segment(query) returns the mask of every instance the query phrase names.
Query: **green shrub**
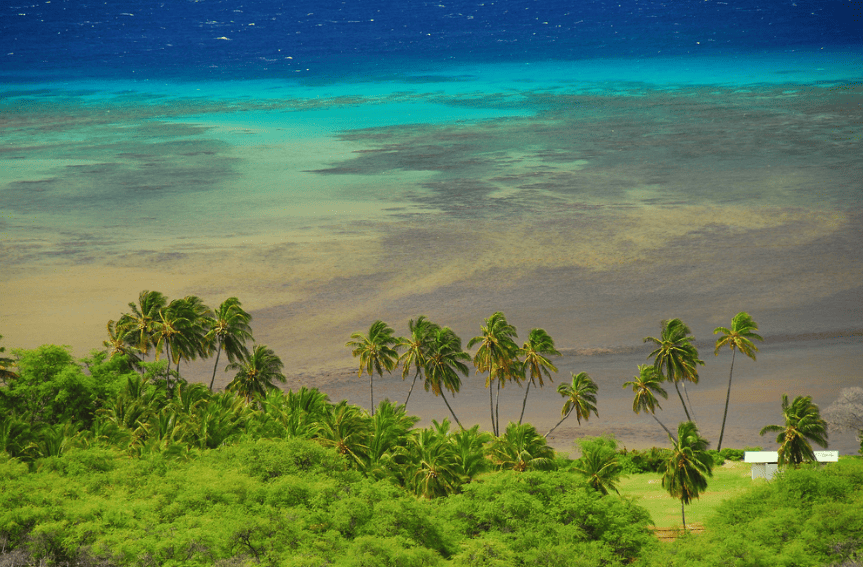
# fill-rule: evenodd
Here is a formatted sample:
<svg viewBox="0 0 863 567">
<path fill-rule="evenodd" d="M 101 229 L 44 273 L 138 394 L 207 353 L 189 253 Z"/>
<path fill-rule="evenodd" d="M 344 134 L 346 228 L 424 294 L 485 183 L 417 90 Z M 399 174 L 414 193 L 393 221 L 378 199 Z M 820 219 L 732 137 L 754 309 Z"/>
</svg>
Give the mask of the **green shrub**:
<svg viewBox="0 0 863 567">
<path fill-rule="evenodd" d="M 744 458 L 745 450 L 728 448 L 725 448 L 720 451 L 721 456 L 726 460 L 737 462 L 742 461 Z"/>
</svg>

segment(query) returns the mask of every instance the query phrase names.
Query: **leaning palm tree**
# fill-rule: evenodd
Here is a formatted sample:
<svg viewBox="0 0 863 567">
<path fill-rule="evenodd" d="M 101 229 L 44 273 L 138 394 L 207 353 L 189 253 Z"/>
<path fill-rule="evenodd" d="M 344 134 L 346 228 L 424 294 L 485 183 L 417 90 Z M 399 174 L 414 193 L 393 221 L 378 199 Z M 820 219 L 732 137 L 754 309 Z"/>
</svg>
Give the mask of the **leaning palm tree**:
<svg viewBox="0 0 863 567">
<path fill-rule="evenodd" d="M 623 388 L 631 387 L 635 395 L 633 403 L 633 409 L 634 413 L 639 414 L 642 410 L 650 414 L 672 439 L 674 439 L 672 432 L 656 417 L 655 412 L 657 408 L 662 409 L 654 394 L 655 393 L 667 399 L 669 394 L 661 387 L 662 379 L 653 365 L 638 365 L 639 375 L 633 377 L 633 380 L 623 384 Z"/>
<path fill-rule="evenodd" d="M 492 430 L 495 436 L 499 435 L 499 415 L 493 399 L 492 384 L 497 382 L 498 398 L 500 388 L 504 386 L 506 381 L 513 379 L 519 380 L 520 374 L 520 368 L 518 362 L 518 347 L 515 341 L 516 335 L 516 328 L 508 323 L 502 312 L 495 312 L 485 321 L 485 325 L 481 327 L 481 334 L 469 340 L 467 344 L 468 349 L 478 344 L 479 348 L 474 356 L 473 361 L 477 373 L 488 373 L 485 384 L 489 390 Z"/>
<path fill-rule="evenodd" d="M 572 373 L 572 382 L 568 384 L 562 384 L 558 386 L 557 392 L 566 399 L 561 411 L 562 419 L 543 437 L 547 438 L 570 414 L 575 413 L 579 425 L 583 418 L 587 422 L 592 411 L 598 418 L 598 411 L 596 407 L 596 395 L 599 387 L 584 371 L 578 374 Z"/>
<path fill-rule="evenodd" d="M 782 409 L 785 422 L 784 426 L 776 425 L 768 425 L 761 429 L 760 435 L 770 432 L 778 433 L 776 441 L 780 446 L 778 451 L 779 455 L 778 464 L 782 466 L 790 464 L 796 467 L 804 461 L 815 461 L 815 456 L 810 441 L 814 442 L 823 448 L 827 448 L 828 442 L 827 423 L 821 418 L 818 406 L 813 403 L 811 396 L 797 396 L 790 404 L 787 394 L 782 395 Z"/>
<path fill-rule="evenodd" d="M 465 362 L 470 360 L 470 356 L 462 350 L 460 337 L 448 327 L 438 328 L 430 333 L 429 349 L 426 358 L 425 369 L 426 377 L 425 386 L 426 392 L 430 389 L 437 396 L 441 397 L 458 425 L 462 426 L 445 396 L 444 389 L 448 390 L 453 394 L 458 393 L 461 385 L 461 379 L 458 375 L 467 376 L 468 368 Z"/>
<path fill-rule="evenodd" d="M 740 312 L 732 320 L 731 329 L 723 327 L 718 327 L 714 330 L 714 334 L 722 333 L 721 337 L 717 340 L 715 348 L 715 355 L 718 355 L 720 348 L 727 345 L 732 351 L 732 357 L 725 405 L 721 430 L 717 450 L 721 450 L 730 398 L 730 394 L 735 356 L 737 349 L 755 361 L 758 348 L 753 344 L 752 339 L 763 341 L 762 337 L 755 333 L 758 329 L 757 324 L 748 313 Z"/>
<path fill-rule="evenodd" d="M 359 358 L 359 367 L 358 376 L 362 376 L 364 370 L 368 373 L 370 381 L 370 413 L 374 415 L 373 377 L 375 372 L 382 377 L 383 371 L 391 372 L 396 367 L 398 355 L 394 347 L 399 343 L 393 335 L 394 330 L 381 320 L 377 320 L 371 326 L 367 336 L 359 332 L 351 334 L 351 340 L 345 344 L 352 349 L 352 355 Z"/>
<path fill-rule="evenodd" d="M 240 301 L 235 297 L 230 297 L 221 304 L 213 316 L 207 322 L 207 332 L 204 338 L 208 344 L 215 345 L 216 359 L 209 388 L 212 393 L 220 356 L 220 352 L 224 351 L 230 364 L 249 355 L 248 350 L 245 344 L 246 340 L 252 340 L 252 333 L 250 325 L 251 315 L 242 309 Z"/>
<path fill-rule="evenodd" d="M 698 376 L 696 365 L 704 365 L 703 361 L 699 359 L 697 350 L 692 343 L 694 339 L 689 328 L 678 318 L 661 321 L 661 338 L 645 337 L 643 342 L 651 342 L 658 346 L 647 358 L 654 358 L 654 366 L 658 372 L 674 385 L 688 420 L 692 422 L 692 418 L 678 386 L 681 381 L 685 390 L 685 380 L 698 384 Z"/>
<path fill-rule="evenodd" d="M 283 363 L 273 350 L 264 345 L 256 345 L 248 357 L 228 365 L 226 370 L 236 370 L 237 372 L 234 378 L 228 385 L 226 390 L 243 396 L 247 405 L 251 403 L 253 397 L 266 395 L 267 391 L 276 387 L 275 382 L 286 383 L 286 378 L 282 373 Z"/>
<path fill-rule="evenodd" d="M 560 352 L 555 349 L 554 340 L 544 329 L 532 329 L 527 340 L 518 353 L 523 359 L 524 372 L 527 383 L 519 423 L 522 423 L 528 395 L 531 385 L 538 383 L 539 388 L 544 385 L 543 376 L 552 381 L 550 372 L 557 372 L 557 369 L 547 357 L 552 356 L 560 356 Z"/>
<path fill-rule="evenodd" d="M 676 442 L 670 435 L 672 442 L 672 454 L 666 464 L 666 469 L 662 478 L 662 485 L 672 497 L 680 499 L 683 528 L 686 531 L 685 516 L 685 505 L 698 498 L 701 492 L 707 488 L 707 477 L 712 477 L 713 458 L 707 451 L 709 442 L 700 436 L 696 425 L 692 421 L 681 423 L 678 428 L 678 434 Z"/>
<path fill-rule="evenodd" d="M 432 333 L 439 329 L 438 325 L 428 320 L 424 315 L 420 315 L 415 322 L 412 318 L 408 324 L 410 336 L 398 338 L 398 347 L 405 349 L 397 361 L 402 365 L 402 379 L 405 380 L 413 366 L 414 372 L 414 377 L 405 402 L 406 407 L 416 382 L 421 374 L 426 363 L 426 359 L 429 348 L 430 337 Z"/>
</svg>

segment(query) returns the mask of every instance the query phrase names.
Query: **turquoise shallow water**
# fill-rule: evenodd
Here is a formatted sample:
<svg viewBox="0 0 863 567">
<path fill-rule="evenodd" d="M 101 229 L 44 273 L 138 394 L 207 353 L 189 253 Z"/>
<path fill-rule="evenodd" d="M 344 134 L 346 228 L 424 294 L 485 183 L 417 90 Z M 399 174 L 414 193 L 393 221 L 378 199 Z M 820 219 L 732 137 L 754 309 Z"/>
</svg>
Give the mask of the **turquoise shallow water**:
<svg viewBox="0 0 863 567">
<path fill-rule="evenodd" d="M 349 334 L 382 317 L 404 333 L 407 319 L 422 312 L 470 338 L 492 311 L 503 310 L 521 331 L 544 326 L 569 353 L 562 373 L 589 367 L 610 392 L 633 374 L 641 338 L 655 333 L 660 319 L 679 316 L 691 325 L 707 361 L 712 330 L 743 309 L 753 314 L 769 341 L 754 368 L 760 381 L 736 411 L 736 437 L 743 442 L 782 393 L 809 393 L 806 379 L 815 372 L 832 377 L 817 388 L 816 402 L 827 405 L 843 386 L 859 384 L 859 338 L 863 328 L 861 181 L 861 50 L 815 49 L 700 57 L 432 64 L 341 79 L 171 80 L 103 80 L 6 75 L 1 86 L 0 249 L 4 259 L 0 287 L 6 316 L 2 331 L 6 345 L 32 347 L 45 342 L 72 344 L 79 355 L 100 345 L 106 320 L 116 318 L 141 289 L 158 289 L 173 297 L 196 293 L 212 305 L 236 294 L 255 315 L 255 335 L 289 362 L 291 377 L 363 403 L 366 380 L 348 381 L 353 362 L 343 345 Z M 709 359 L 701 403 L 712 408 L 720 397 L 725 363 Z M 616 404 L 607 425 L 636 438 L 643 423 Z M 552 421 L 560 400 L 549 390 L 531 411 L 535 422 Z M 482 419 L 484 392 L 468 388 L 455 402 Z M 413 408 L 425 418 L 438 417 L 438 401 L 424 398 Z M 402 383 L 382 387 L 395 398 Z M 820 356 L 817 370 L 807 360 Z"/>
</svg>

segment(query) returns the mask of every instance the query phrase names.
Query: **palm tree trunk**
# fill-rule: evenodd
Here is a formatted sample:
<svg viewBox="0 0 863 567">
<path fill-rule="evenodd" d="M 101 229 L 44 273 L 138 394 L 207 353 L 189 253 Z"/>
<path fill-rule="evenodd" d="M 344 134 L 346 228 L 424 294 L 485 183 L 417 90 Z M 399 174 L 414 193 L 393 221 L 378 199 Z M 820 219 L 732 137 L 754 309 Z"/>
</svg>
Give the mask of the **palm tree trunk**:
<svg viewBox="0 0 863 567">
<path fill-rule="evenodd" d="M 222 346 L 222 340 L 220 336 L 219 343 L 217 351 L 217 357 L 215 362 L 213 374 L 209 388 L 209 389 L 212 394 L 213 390 L 214 382 L 218 365 L 221 350 Z"/>
<path fill-rule="evenodd" d="M 730 392 L 732 380 L 734 359 L 735 360 L 736 349 L 732 348 L 732 354 L 731 369 L 729 374 L 729 378 L 724 412 L 720 435 L 717 450 L 721 450 L 723 438 L 730 398 Z"/>
<path fill-rule="evenodd" d="M 688 393 L 686 386 L 686 381 L 685 379 L 682 383 L 684 392 L 689 408 L 692 412 L 693 417 L 694 415 L 694 409 L 689 398 Z M 689 421 L 695 421 L 695 419 L 694 418 Z"/>
<path fill-rule="evenodd" d="M 461 429 L 464 429 L 462 425 L 455 414 L 447 400 L 444 394 L 443 388 L 440 389 L 441 397 L 445 403 L 450 412 L 454 419 Z"/>
<path fill-rule="evenodd" d="M 170 375 L 170 364 L 171 360 L 169 340 L 165 340 L 166 364 L 166 372 L 165 376 L 167 396 L 169 400 L 172 397 Z"/>
<path fill-rule="evenodd" d="M 419 368 L 418 368 L 414 378 L 405 402 L 404 404 L 406 408 L 415 384 L 420 373 L 420 372 Z"/>
<path fill-rule="evenodd" d="M 677 443 L 677 441 L 675 437 L 671 431 L 653 414 L 651 413 L 652 416 L 659 424 L 668 434 L 675 443 Z"/>
<path fill-rule="evenodd" d="M 499 400 L 501 385 L 501 379 L 498 379 L 496 399 L 495 400 L 495 415 L 496 431 L 496 435 L 498 436 L 500 435 L 499 406 Z"/>
<path fill-rule="evenodd" d="M 374 407 L 373 386 L 373 373 L 369 372 L 370 380 L 370 394 L 371 406 L 370 415 L 374 417 L 374 411 L 375 405 Z"/>
<path fill-rule="evenodd" d="M 524 412 L 525 412 L 526 402 L 528 395 L 531 383 L 530 379 L 529 381 L 528 379 L 528 385 L 526 389 L 525 395 L 524 397 L 522 409 L 519 421 L 519 425 L 523 424 L 522 423 Z"/>
<path fill-rule="evenodd" d="M 565 414 L 562 418 L 552 429 L 547 432 L 544 436 L 546 438 L 567 418 L 570 414 L 572 412 L 572 408 L 566 415 Z"/>
<path fill-rule="evenodd" d="M 673 384 L 678 395 L 686 415 L 688 421 L 692 421 L 692 418 L 691 418 L 688 410 L 678 386 L 677 382 L 673 381 Z"/>
<path fill-rule="evenodd" d="M 497 430 L 495 426 L 493 397 L 491 377 L 490 378 L 489 386 L 488 386 L 490 397 L 490 407 L 491 419 L 492 433 L 497 437 Z"/>
<path fill-rule="evenodd" d="M 682 498 L 681 500 L 681 511 L 682 515 L 683 531 L 686 532 L 685 514 L 684 503 Z"/>
</svg>

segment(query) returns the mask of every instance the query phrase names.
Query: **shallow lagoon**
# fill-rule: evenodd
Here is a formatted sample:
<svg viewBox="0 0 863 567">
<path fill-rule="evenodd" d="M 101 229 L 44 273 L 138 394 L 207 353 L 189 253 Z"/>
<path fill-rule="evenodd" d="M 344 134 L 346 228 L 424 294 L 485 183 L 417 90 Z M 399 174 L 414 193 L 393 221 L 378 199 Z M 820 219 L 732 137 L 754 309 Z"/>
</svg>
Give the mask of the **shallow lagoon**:
<svg viewBox="0 0 863 567">
<path fill-rule="evenodd" d="M 863 250 L 860 51 L 813 50 L 716 58 L 620 59 L 420 67 L 342 80 L 145 81 L 3 76 L 0 190 L 4 345 L 29 348 L 45 342 L 71 344 L 78 355 L 101 345 L 106 321 L 117 318 L 141 289 L 157 289 L 172 297 L 196 293 L 212 306 L 235 294 L 254 315 L 255 337 L 285 359 L 290 385 L 319 385 L 335 397 L 367 404 L 367 379 L 356 379 L 344 341 L 379 317 L 405 333 L 408 319 L 424 313 L 468 339 L 491 312 L 502 309 L 523 337 L 535 325 L 547 329 L 565 353 L 556 382 L 585 369 L 600 383 L 600 419 L 578 428 L 566 423 L 554 444 L 565 449 L 573 435 L 611 430 L 630 447 L 664 443 L 653 420 L 631 414 L 629 394 L 620 388 L 647 356 L 640 339 L 658 333 L 661 318 L 680 317 L 691 326 L 707 365 L 691 396 L 708 438 L 719 425 L 729 356 L 712 357 L 712 330 L 743 309 L 753 314 L 767 340 L 757 361 L 735 365 L 730 444 L 772 444 L 754 433 L 764 424 L 778 422 L 780 394 L 810 394 L 825 408 L 844 386 L 858 385 L 863 321 Z M 453 407 L 467 423 L 487 420 L 481 378 L 470 376 Z M 561 400 L 549 387 L 532 393 L 527 418 L 542 429 L 554 424 Z M 410 405 L 425 421 L 445 416 L 442 403 L 425 393 Z M 401 399 L 408 385 L 389 377 L 381 382 L 379 394 Z M 506 390 L 507 420 L 517 414 L 521 390 Z M 849 435 L 833 444 L 845 453 L 858 448 Z M 670 424 L 679 419 L 673 398 L 664 405 Z M 206 364 L 194 363 L 186 372 L 203 378 Z"/>
</svg>

